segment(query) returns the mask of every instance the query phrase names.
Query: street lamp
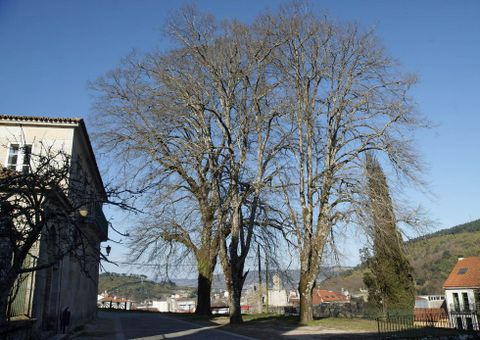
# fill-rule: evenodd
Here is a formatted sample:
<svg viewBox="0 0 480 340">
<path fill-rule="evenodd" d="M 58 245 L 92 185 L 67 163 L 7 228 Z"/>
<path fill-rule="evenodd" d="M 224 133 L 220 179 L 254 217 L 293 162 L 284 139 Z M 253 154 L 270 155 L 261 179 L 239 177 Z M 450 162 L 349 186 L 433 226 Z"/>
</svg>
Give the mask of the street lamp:
<svg viewBox="0 0 480 340">
<path fill-rule="evenodd" d="M 88 212 L 87 208 L 83 207 L 82 206 L 79 210 L 79 212 L 80 216 L 84 218 L 88 216 Z"/>
</svg>

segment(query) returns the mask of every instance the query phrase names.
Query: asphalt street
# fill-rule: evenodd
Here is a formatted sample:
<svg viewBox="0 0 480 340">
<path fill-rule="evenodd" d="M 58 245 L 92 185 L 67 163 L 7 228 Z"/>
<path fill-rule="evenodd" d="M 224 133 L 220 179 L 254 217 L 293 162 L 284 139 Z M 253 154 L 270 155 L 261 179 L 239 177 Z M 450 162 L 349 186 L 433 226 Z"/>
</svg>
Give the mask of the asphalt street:
<svg viewBox="0 0 480 340">
<path fill-rule="evenodd" d="M 91 327 L 86 335 L 77 337 L 77 339 L 92 339 L 97 338 L 113 340 L 140 339 L 146 340 L 167 339 L 207 339 L 211 340 L 236 339 L 254 339 L 222 330 L 221 331 L 220 326 L 203 326 L 175 318 L 168 317 L 158 313 L 137 313 L 133 312 L 129 313 L 113 312 L 99 312 L 97 321 L 95 322 L 96 326 Z M 111 326 L 107 329 L 103 326 L 107 324 Z"/>
</svg>

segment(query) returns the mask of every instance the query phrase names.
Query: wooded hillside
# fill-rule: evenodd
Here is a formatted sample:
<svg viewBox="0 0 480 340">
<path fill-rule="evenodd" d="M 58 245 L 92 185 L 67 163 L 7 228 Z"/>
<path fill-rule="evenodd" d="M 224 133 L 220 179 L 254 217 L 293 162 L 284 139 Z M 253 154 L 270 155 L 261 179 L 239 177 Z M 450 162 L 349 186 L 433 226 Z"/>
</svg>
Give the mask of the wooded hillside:
<svg viewBox="0 0 480 340">
<path fill-rule="evenodd" d="M 446 229 L 411 240 L 406 243 L 408 257 L 414 269 L 417 294 L 443 294 L 443 284 L 459 257 L 480 256 L 480 219 Z M 363 280 L 364 267 L 360 265 L 355 268 L 346 272 L 339 276 L 328 279 L 320 283 L 320 287 L 327 289 L 337 290 L 345 288 L 351 291 L 356 291 L 360 288 L 364 287 Z"/>
<path fill-rule="evenodd" d="M 159 299 L 167 297 L 181 290 L 189 292 L 193 292 L 193 289 L 189 288 L 182 288 L 177 286 L 172 282 L 164 282 L 158 283 L 148 279 L 145 275 L 110 273 L 102 273 L 99 277 L 99 283 L 98 290 L 99 294 L 107 291 L 109 295 L 114 295 L 127 298 L 137 302 L 140 302 L 147 299 Z"/>
</svg>

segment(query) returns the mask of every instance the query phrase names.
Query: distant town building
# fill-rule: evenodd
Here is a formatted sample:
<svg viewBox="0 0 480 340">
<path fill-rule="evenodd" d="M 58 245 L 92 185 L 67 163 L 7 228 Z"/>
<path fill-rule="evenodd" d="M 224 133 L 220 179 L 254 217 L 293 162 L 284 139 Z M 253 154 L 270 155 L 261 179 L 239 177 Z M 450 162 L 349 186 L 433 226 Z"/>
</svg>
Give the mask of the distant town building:
<svg viewBox="0 0 480 340">
<path fill-rule="evenodd" d="M 140 309 L 152 311 L 163 312 L 186 313 L 191 313 L 195 312 L 196 306 L 196 298 L 189 297 L 185 295 L 175 294 L 164 300 L 153 300 L 147 304 L 141 305 L 136 306 L 136 309 Z"/>
<path fill-rule="evenodd" d="M 273 285 L 272 289 L 268 289 L 268 300 L 269 306 L 276 307 L 283 307 L 288 305 L 288 296 L 287 291 L 283 288 L 282 281 L 278 273 L 274 274 L 272 279 Z"/>
<path fill-rule="evenodd" d="M 469 257 L 467 258 L 459 258 L 444 284 L 446 304 L 449 316 L 454 327 L 460 329 L 474 329 L 479 330 L 478 317 L 480 310 L 480 257 Z"/>
<path fill-rule="evenodd" d="M 362 300 L 365 302 L 369 301 L 368 300 L 368 289 L 366 289 L 360 288 L 358 291 L 354 292 L 351 293 L 351 298 L 357 300 Z"/>
<path fill-rule="evenodd" d="M 318 305 L 324 303 L 348 303 L 350 302 L 350 298 L 349 296 L 342 293 L 331 291 L 330 290 L 314 289 L 312 293 L 312 304 L 314 305 Z"/>
<path fill-rule="evenodd" d="M 112 296 L 105 296 L 98 300 L 97 304 L 98 308 L 116 309 L 131 310 L 132 308 L 132 302 L 128 299 L 120 297 Z"/>
<path fill-rule="evenodd" d="M 419 296 L 415 296 L 415 308 L 441 308 L 444 303 L 445 299 L 445 295 L 423 295 Z"/>
<path fill-rule="evenodd" d="M 102 203 L 106 201 L 106 194 L 87 131 L 83 120 L 75 118 L 58 118 L 0 115 L 0 165 L 9 169 L 21 172 L 28 171 L 30 156 L 40 152 L 45 146 L 67 153 L 71 159 L 71 178 L 66 179 L 66 185 L 74 186 L 69 179 L 74 178 L 80 180 L 90 195 L 99 198 L 85 207 L 85 215 L 81 222 L 84 233 L 89 234 L 89 242 L 84 252 L 89 255 L 82 264 L 69 254 L 52 266 L 29 274 L 19 285 L 17 295 L 10 305 L 9 316 L 25 316 L 36 320 L 34 327 L 38 330 L 53 333 L 60 332 L 60 316 L 68 312 L 70 316 L 69 329 L 73 329 L 95 317 L 97 309 L 97 296 L 100 242 L 108 240 L 108 223 L 102 211 Z M 49 237 L 39 239 L 32 249 L 34 261 L 47 261 L 52 249 L 58 248 L 58 239 Z M 73 226 L 63 225 L 62 229 L 73 228 Z M 72 202 L 74 198 L 66 197 Z"/>
<path fill-rule="evenodd" d="M 171 312 L 168 301 L 166 300 L 153 300 L 150 306 L 152 309 L 156 309 L 159 312 Z"/>
<path fill-rule="evenodd" d="M 196 298 L 184 297 L 179 297 L 171 300 L 172 310 L 172 311 L 180 313 L 194 313 L 196 308 Z"/>
</svg>

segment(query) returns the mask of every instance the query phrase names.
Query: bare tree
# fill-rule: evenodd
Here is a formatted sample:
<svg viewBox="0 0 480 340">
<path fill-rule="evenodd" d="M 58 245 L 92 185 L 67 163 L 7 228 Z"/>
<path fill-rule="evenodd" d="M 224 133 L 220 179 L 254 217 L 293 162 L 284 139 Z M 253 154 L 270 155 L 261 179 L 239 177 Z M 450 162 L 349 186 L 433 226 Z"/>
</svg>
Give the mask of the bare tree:
<svg viewBox="0 0 480 340">
<path fill-rule="evenodd" d="M 233 319 L 240 320 L 240 294 L 244 279 L 243 270 L 257 216 L 260 212 L 261 192 L 274 175 L 269 165 L 284 141 L 274 131 L 279 115 L 276 100 L 271 96 L 276 86 L 271 80 L 270 58 L 275 42 L 263 33 L 236 22 L 216 23 L 211 17 L 186 7 L 171 21 L 167 30 L 178 46 L 168 53 L 152 53 L 141 59 L 132 56 L 126 59 L 121 67 L 97 82 L 95 88 L 101 92 L 98 110 L 105 119 L 106 130 L 100 133 L 106 145 L 111 145 L 128 163 L 130 178 L 136 178 L 136 184 L 150 189 L 146 205 L 150 210 L 151 223 L 142 223 L 136 232 L 137 256 L 147 253 L 151 256 L 158 256 L 160 248 L 176 242 L 194 255 L 199 273 L 197 313 L 210 313 L 210 285 L 219 250 L 228 288 L 231 290 Z"/>
<path fill-rule="evenodd" d="M 246 275 L 245 262 L 256 228 L 264 226 L 289 226 L 300 257 L 301 322 L 306 322 L 312 319 L 311 295 L 329 236 L 333 226 L 354 220 L 357 209 L 365 194 L 362 190 L 363 167 L 362 154 L 369 150 L 378 150 L 400 175 L 415 181 L 419 169 L 409 138 L 409 131 L 420 124 L 406 93 L 416 79 L 399 73 L 392 60 L 387 57 L 371 32 L 363 33 L 356 26 L 338 25 L 314 15 L 312 10 L 302 4 L 295 3 L 273 14 L 262 15 L 251 26 L 228 20 L 220 24 L 211 17 L 186 8 L 171 20 L 167 30 L 177 46 L 169 52 L 148 54 L 144 59 L 133 55 L 125 59 L 120 67 L 99 80 L 94 86 L 100 93 L 98 108 L 105 130 L 101 132 L 102 141 L 126 161 L 127 178 L 150 194 L 145 200 L 152 221 L 141 224 L 137 232 L 138 256 L 152 249 L 154 257 L 162 246 L 177 243 L 194 255 L 199 273 L 199 313 L 209 313 L 211 277 L 219 254 L 230 295 L 231 322 L 240 322 L 240 295 Z M 290 221 L 271 217 L 285 207 Z M 266 196 L 276 193 L 280 187 L 283 206 Z"/>
<path fill-rule="evenodd" d="M 105 145 L 110 147 L 125 162 L 128 180 L 138 188 L 146 189 L 144 203 L 150 222 L 140 223 L 134 234 L 135 258 L 143 255 L 156 256 L 166 246 L 176 244 L 188 250 L 196 260 L 198 275 L 198 301 L 196 313 L 210 314 L 210 290 L 219 248 L 220 230 L 215 218 L 223 198 L 221 194 L 222 169 L 226 161 L 224 136 L 218 133 L 218 120 L 209 108 L 219 104 L 217 98 L 211 95 L 214 84 L 207 71 L 187 46 L 167 53 L 152 53 L 141 59 L 133 55 L 124 60 L 121 67 L 97 81 L 94 86 L 102 95 L 98 103 L 98 110 L 104 119 L 105 128 L 100 134 Z M 207 33 L 211 28 L 211 24 L 206 19 L 201 26 Z"/>
<path fill-rule="evenodd" d="M 284 190 L 283 198 L 291 219 L 294 237 L 300 257 L 300 319 L 303 324 L 312 319 L 311 296 L 319 270 L 326 243 L 335 225 L 354 220 L 355 206 L 361 203 L 364 194 L 362 185 L 363 167 L 362 154 L 369 150 L 377 150 L 402 175 L 414 181 L 419 167 L 410 143 L 409 132 L 421 124 L 412 107 L 407 91 L 415 81 L 415 77 L 400 75 L 392 60 L 388 59 L 372 32 L 363 33 L 355 25 L 337 25 L 326 19 L 317 17 L 309 7 L 297 2 L 280 10 L 277 14 L 265 16 L 262 20 L 274 35 L 284 38 L 284 43 L 276 51 L 275 66 L 278 70 L 285 96 L 289 101 L 290 121 L 296 129 L 290 140 L 291 152 L 290 165 L 278 179 Z"/>
<path fill-rule="evenodd" d="M 80 185 L 71 174 L 71 164 L 69 155 L 60 150 L 56 151 L 50 148 L 43 147 L 39 154 L 29 154 L 29 166 L 21 171 L 0 168 L 0 326 L 7 322 L 9 302 L 13 301 L 20 285 L 26 274 L 51 267 L 68 254 L 78 261 L 85 274 L 89 274 L 101 255 L 97 246 L 99 236 L 84 227 L 85 219 L 79 213 L 81 209 L 96 203 L 102 202 L 106 199 Z M 40 247 L 46 247 L 46 256 L 41 256 Z"/>
<path fill-rule="evenodd" d="M 280 120 L 279 100 L 274 96 L 277 85 L 271 66 L 271 57 L 279 42 L 266 33 L 261 26 L 249 26 L 233 22 L 226 22 L 217 28 L 211 18 L 187 9 L 182 12 L 180 17 L 171 23 L 169 30 L 181 43 L 181 50 L 189 53 L 194 61 L 205 73 L 212 85 L 205 89 L 211 101 L 203 107 L 213 115 L 217 133 L 223 144 L 223 151 L 221 155 L 224 161 L 219 169 L 219 177 L 216 196 L 222 198 L 217 204 L 216 222 L 220 229 L 219 250 L 220 260 L 229 292 L 230 306 L 230 321 L 234 323 L 242 321 L 240 309 L 240 299 L 243 286 L 247 273 L 244 273 L 245 261 L 248 255 L 255 228 L 271 226 L 280 227 L 271 217 L 274 210 L 265 200 L 266 191 L 276 172 L 273 162 L 284 146 L 284 141 L 279 124 Z"/>
</svg>

